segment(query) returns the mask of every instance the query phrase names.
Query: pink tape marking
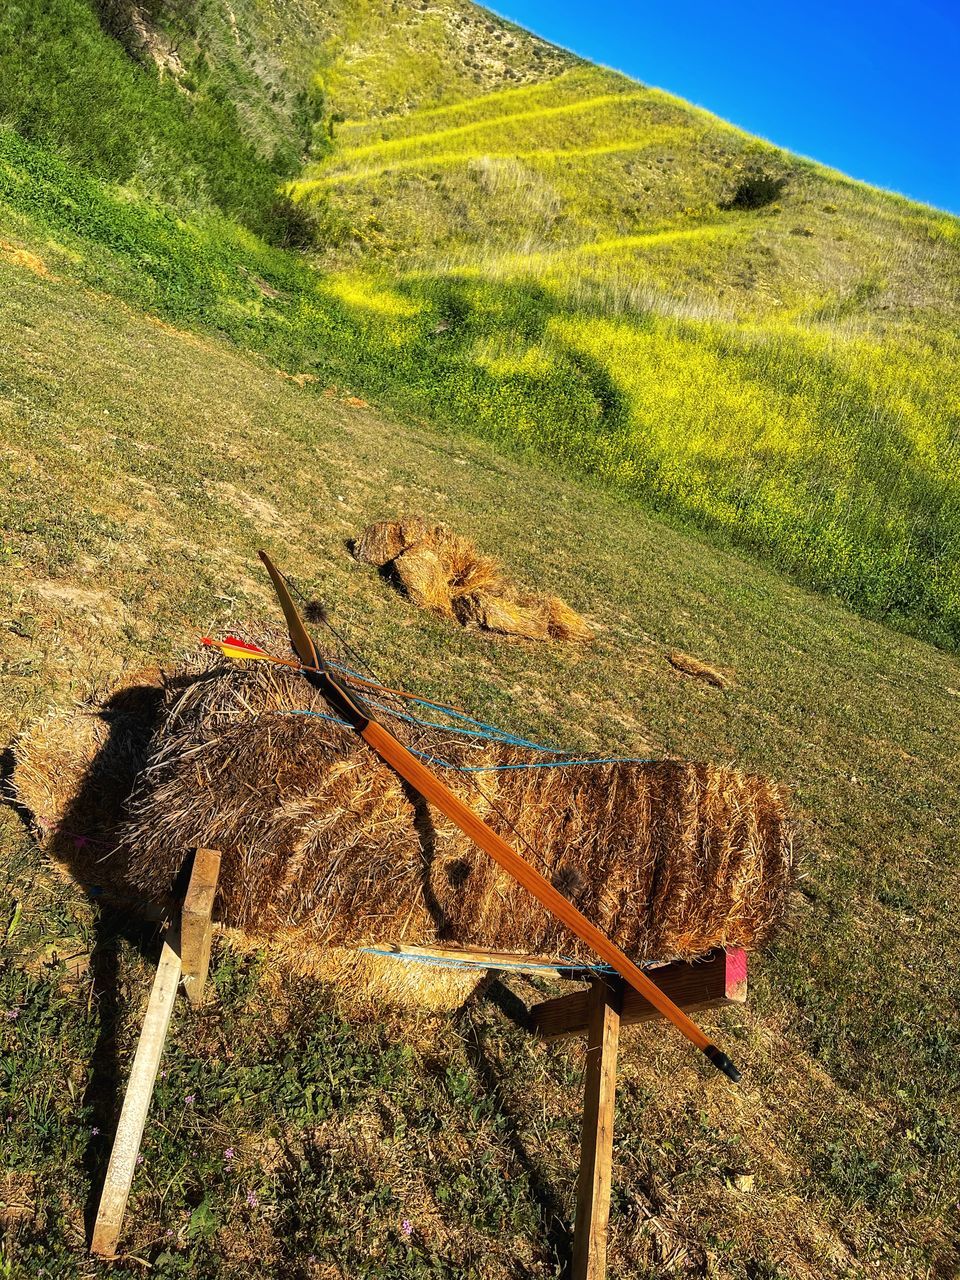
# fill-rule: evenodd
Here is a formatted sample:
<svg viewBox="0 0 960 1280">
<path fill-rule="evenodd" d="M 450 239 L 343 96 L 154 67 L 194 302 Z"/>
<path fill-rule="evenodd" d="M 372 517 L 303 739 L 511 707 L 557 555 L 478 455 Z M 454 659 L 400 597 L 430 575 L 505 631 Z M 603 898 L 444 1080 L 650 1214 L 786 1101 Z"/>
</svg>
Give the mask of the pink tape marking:
<svg viewBox="0 0 960 1280">
<path fill-rule="evenodd" d="M 744 999 L 748 969 L 746 952 L 738 947 L 726 951 L 725 986 L 726 995 L 728 999 Z"/>
</svg>

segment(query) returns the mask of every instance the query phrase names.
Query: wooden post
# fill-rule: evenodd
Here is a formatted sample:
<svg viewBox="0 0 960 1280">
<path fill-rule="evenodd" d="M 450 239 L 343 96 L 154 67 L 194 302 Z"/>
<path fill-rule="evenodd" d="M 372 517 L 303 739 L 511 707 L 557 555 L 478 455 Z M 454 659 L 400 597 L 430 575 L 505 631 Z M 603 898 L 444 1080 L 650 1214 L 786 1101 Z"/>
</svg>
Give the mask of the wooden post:
<svg viewBox="0 0 960 1280">
<path fill-rule="evenodd" d="M 212 912 L 219 874 L 221 855 L 217 850 L 199 849 L 196 854 L 181 917 L 181 952 L 183 981 L 188 998 L 196 1008 L 202 1004 L 210 956 L 212 936 Z"/>
<path fill-rule="evenodd" d="M 220 853 L 206 848 L 197 852 L 179 923 L 171 926 L 166 933 L 127 1088 L 105 1178 L 91 1244 L 91 1253 L 109 1259 L 115 1255 L 148 1111 L 181 977 L 194 1006 L 201 1004 L 209 963 L 212 933 L 212 911 L 220 864 Z"/>
<path fill-rule="evenodd" d="M 146 1118 L 169 1025 L 181 973 L 178 927 L 172 925 L 166 935 L 135 1056 L 104 1183 L 91 1244 L 91 1252 L 105 1258 L 114 1258 L 139 1150 Z"/>
<path fill-rule="evenodd" d="M 572 1280 L 603 1280 L 606 1267 L 606 1250 L 611 1188 L 614 1112 L 620 1015 L 624 983 L 619 979 L 594 978 L 589 993 L 589 1019 L 585 1079 L 580 1168 L 578 1183 L 573 1253 Z"/>
</svg>

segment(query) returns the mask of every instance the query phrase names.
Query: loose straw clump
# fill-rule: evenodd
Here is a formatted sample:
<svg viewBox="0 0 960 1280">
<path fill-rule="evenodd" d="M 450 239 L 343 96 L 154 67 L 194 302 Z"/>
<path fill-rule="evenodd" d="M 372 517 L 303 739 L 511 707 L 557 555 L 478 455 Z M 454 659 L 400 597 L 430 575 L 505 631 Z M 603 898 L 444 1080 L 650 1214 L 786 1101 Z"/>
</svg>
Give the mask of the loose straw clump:
<svg viewBox="0 0 960 1280">
<path fill-rule="evenodd" d="M 396 521 L 382 521 L 369 525 L 354 545 L 356 559 L 383 568 L 389 568 L 413 603 L 467 626 L 532 640 L 590 641 L 594 632 L 584 618 L 558 597 L 525 591 L 509 578 L 498 561 L 479 552 L 471 541 L 453 532 L 446 524 L 428 522 L 418 516 L 408 516 Z"/>
<path fill-rule="evenodd" d="M 326 719 L 330 709 L 303 678 L 280 668 L 209 669 L 169 695 L 167 709 L 118 836 L 129 882 L 148 900 L 166 902 L 192 848 L 211 845 L 224 853 L 218 906 L 222 920 L 249 935 L 281 941 L 302 959 L 311 950 L 390 943 L 459 945 L 582 958 L 590 954 L 440 813 L 429 807 L 351 731 Z M 443 778 L 589 917 L 635 957 L 660 959 L 697 957 L 717 945 L 756 947 L 763 942 L 783 911 L 791 876 L 791 828 L 780 791 L 767 780 L 729 769 L 679 761 L 572 765 L 564 768 L 506 769 L 499 766 L 545 762 L 553 758 L 502 742 L 474 742 L 395 723 L 399 735 L 424 756 L 482 769 L 470 775 L 443 768 Z"/>
</svg>

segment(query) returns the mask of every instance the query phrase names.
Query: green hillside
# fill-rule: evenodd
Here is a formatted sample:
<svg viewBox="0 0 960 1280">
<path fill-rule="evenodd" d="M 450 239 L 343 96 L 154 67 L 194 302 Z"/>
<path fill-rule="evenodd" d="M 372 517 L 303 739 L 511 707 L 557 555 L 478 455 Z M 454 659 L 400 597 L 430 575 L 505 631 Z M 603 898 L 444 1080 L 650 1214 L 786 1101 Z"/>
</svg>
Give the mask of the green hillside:
<svg viewBox="0 0 960 1280">
<path fill-rule="evenodd" d="M 864 611 L 952 645 L 960 638 L 960 465 L 957 378 L 960 236 L 958 221 L 799 161 L 663 94 L 573 60 L 467 5 L 333 4 L 159 4 L 152 15 L 114 0 L 108 23 L 81 0 L 21 0 L 0 18 L 0 88 L 11 130 L 0 143 L 0 194 L 29 242 L 52 240 L 76 274 L 156 307 L 172 319 L 224 331 L 289 368 L 343 381 L 396 409 L 468 429 L 617 486 L 667 518 L 704 529 Z M 268 246 L 299 246 L 295 258 Z"/>
<path fill-rule="evenodd" d="M 662 1026 L 625 1033 L 618 1103 L 610 1274 L 633 1280 L 673 1275 L 745 1280 L 947 1280 L 960 1268 L 960 937 L 957 926 L 960 661 L 959 222 L 777 151 L 674 99 L 578 61 L 465 2 L 421 0 L 9 0 L 0 16 L 0 776 L 17 734 L 43 714 L 100 694 L 120 673 L 179 658 L 199 634 L 275 614 L 254 555 L 263 544 L 318 595 L 387 683 L 407 683 L 517 731 L 583 749 L 732 761 L 785 783 L 800 817 L 804 868 L 787 929 L 753 965 L 750 1004 L 704 1019 L 747 1070 L 735 1092 Z M 159 939 L 103 911 L 51 872 L 15 808 L 0 804 L 0 1275 L 17 1279 L 144 1275 L 309 1280 L 554 1280 L 569 1257 L 583 1050 L 537 1043 L 510 1020 L 511 1000 L 536 996 L 518 980 L 453 1017 L 344 1020 L 326 992 L 217 946 L 214 1001 L 198 1018 L 179 1008 L 128 1216 L 127 1255 L 111 1269 L 87 1261 L 83 1233 Z M 347 555 L 345 542 L 370 520 L 410 509 L 447 519 L 525 580 L 560 594 L 598 626 L 589 652 L 497 642 L 420 613 Z M 664 656 L 675 646 L 732 672 L 724 692 L 676 673 Z"/>
</svg>

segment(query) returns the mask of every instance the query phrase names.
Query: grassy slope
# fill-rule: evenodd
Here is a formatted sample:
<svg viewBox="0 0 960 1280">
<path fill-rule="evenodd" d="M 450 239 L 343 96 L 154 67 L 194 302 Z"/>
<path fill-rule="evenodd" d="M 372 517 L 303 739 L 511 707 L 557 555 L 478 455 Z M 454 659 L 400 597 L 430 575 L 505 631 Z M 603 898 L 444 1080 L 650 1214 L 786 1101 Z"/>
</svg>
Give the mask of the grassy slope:
<svg viewBox="0 0 960 1280">
<path fill-rule="evenodd" d="M 664 512 L 694 521 L 764 554 L 780 567 L 879 615 L 926 618 L 933 632 L 954 632 L 960 619 L 960 455 L 957 444 L 959 245 L 957 220 L 861 186 L 757 142 L 704 113 L 610 72 L 578 65 L 548 79 L 392 117 L 362 109 L 335 130 L 336 148 L 290 189 L 302 204 L 322 196 L 346 217 L 350 233 L 322 262 L 342 275 L 342 296 L 367 312 L 368 343 L 379 363 L 423 368 L 423 398 L 433 410 L 599 474 Z M 785 184 L 779 196 L 757 209 L 729 207 L 745 175 L 757 170 Z M 448 327 L 436 335 L 437 309 Z"/>
<path fill-rule="evenodd" d="M 960 460 L 957 443 L 958 223 L 953 219 L 855 184 L 776 151 L 665 95 L 578 63 L 454 0 L 426 7 L 309 0 L 287 10 L 265 0 L 198 5 L 192 26 L 168 19 L 164 37 L 188 70 L 159 86 L 97 31 L 83 0 L 56 0 L 59 29 L 85 25 L 90 53 L 83 73 L 72 69 L 67 38 L 25 41 L 33 56 L 0 61 L 8 118 L 42 148 L 25 154 L 16 134 L 0 137 L 0 198 L 32 219 L 31 233 L 67 244 L 84 278 L 149 302 L 175 320 L 224 330 L 283 364 L 349 382 L 395 409 L 462 426 L 607 480 L 676 522 L 698 525 L 868 612 L 951 644 L 960 636 Z M 758 168 L 786 184 L 777 202 L 756 210 L 726 207 L 745 176 Z M 236 222 L 277 242 L 299 241 L 315 223 L 322 275 L 236 231 Z M 157 228 L 165 216 L 133 194 L 170 200 L 188 222 Z M 23 35 L 25 0 L 6 18 L 10 50 Z M 275 186 L 300 165 L 305 173 L 276 197 Z M 66 84 L 61 97 L 36 90 L 52 81 Z M 114 181 L 97 189 L 85 174 Z"/>
<path fill-rule="evenodd" d="M 175 331 L 100 294 L 0 263 L 5 303 L 0 321 L 4 493 L 8 495 L 3 574 L 3 736 L 127 668 L 174 656 L 194 633 L 272 611 L 253 553 L 262 540 L 337 605 L 337 616 L 389 680 L 417 671 L 434 696 L 466 697 L 471 709 L 522 730 L 595 749 L 665 749 L 766 770 L 792 785 L 807 828 L 806 875 L 789 930 L 757 967 L 750 1008 L 718 1018 L 718 1034 L 748 1066 L 747 1086 L 734 1096 L 662 1029 L 630 1033 L 620 1100 L 613 1260 L 620 1276 L 647 1276 L 678 1245 L 723 1276 L 917 1275 L 958 1261 L 951 1214 L 960 1185 L 956 925 L 941 910 L 957 893 L 957 661 L 646 519 L 611 497 L 490 451 L 312 394 L 218 342 Z M 275 992 L 221 952 L 219 1004 L 196 1025 L 181 1013 L 130 1219 L 132 1253 L 158 1260 L 160 1274 L 235 1275 L 282 1264 L 294 1275 L 553 1275 L 565 1244 L 575 1158 L 579 1050 L 536 1046 L 487 1005 L 455 1019 L 346 1028 L 314 989 Z M 146 969 L 128 942 L 119 948 L 120 993 L 99 1003 L 108 1025 L 96 1055 L 85 956 L 99 935 L 89 905 L 49 880 L 11 810 L 3 810 L 4 874 L 23 911 L 5 950 L 3 1048 L 11 1201 L 35 1206 L 17 1244 L 4 1246 L 26 1275 L 80 1275 L 81 1207 L 108 1128 L 103 1090 L 118 1068 L 109 1055 L 112 998 L 120 1009 L 119 1063 L 127 1062 Z M 419 615 L 347 556 L 343 541 L 372 517 L 401 508 L 429 508 L 591 614 L 603 628 L 589 663 L 559 648 L 498 645 Z M 673 673 L 663 655 L 674 644 L 736 670 L 737 688 L 724 694 Z M 754 1170 L 758 1190 L 744 1196 L 725 1187 L 724 1168 Z M 60 956 L 81 953 L 79 981 L 48 961 L 51 939 Z M 102 923 L 96 965 L 102 981 L 114 962 Z M 398 1228 L 403 1217 L 416 1225 L 409 1246 Z"/>
<path fill-rule="evenodd" d="M 519 254 L 530 208 L 552 215 L 539 160 L 477 162 L 463 153 L 481 115 L 511 115 L 497 86 L 509 64 L 515 91 L 553 107 L 635 88 L 580 68 L 463 5 L 423 8 L 251 4 L 234 6 L 237 34 L 218 4 L 201 6 L 205 72 L 182 39 L 193 97 L 138 70 L 88 24 L 87 93 L 75 81 L 56 103 L 28 97 L 36 77 L 80 74 L 67 46 L 53 39 L 25 78 L 0 57 L 6 113 L 35 140 L 3 134 L 0 344 L 4 741 L 50 703 L 61 705 L 130 666 L 173 655 L 189 633 L 270 607 L 251 561 L 266 528 L 277 555 L 325 583 L 390 679 L 414 667 L 437 695 L 464 696 L 479 713 L 575 745 L 734 759 L 791 783 L 808 826 L 808 873 L 790 931 L 760 966 L 751 1009 L 719 1020 L 752 1076 L 735 1100 L 658 1029 L 631 1036 L 620 1108 L 614 1255 L 622 1276 L 651 1275 L 681 1245 L 691 1268 L 733 1276 L 951 1273 L 958 1256 L 957 933 L 941 906 L 956 895 L 957 662 L 650 520 L 601 489 L 469 439 L 354 409 L 283 380 L 270 366 L 311 371 L 404 408 L 492 430 L 520 402 L 552 451 L 572 457 L 567 422 L 584 407 L 581 460 L 603 473 L 588 404 L 630 415 L 641 392 L 581 358 L 549 379 L 561 328 L 568 356 L 592 304 L 608 350 L 654 335 L 656 361 L 682 376 L 676 334 L 703 360 L 714 338 L 723 357 L 696 394 L 711 395 L 716 370 L 747 370 L 769 412 L 771 379 L 737 351 L 751 336 L 768 345 L 774 281 L 840 344 L 838 404 L 849 407 L 848 364 L 883 375 L 857 347 L 864 332 L 896 375 L 913 341 L 923 356 L 911 386 L 881 386 L 880 409 L 894 403 L 922 440 L 902 486 L 923 517 L 949 510 L 949 471 L 935 450 L 946 417 L 918 411 L 909 397 L 951 391 L 936 357 L 953 342 L 951 222 L 802 168 L 803 192 L 828 182 L 837 214 L 810 204 L 811 237 L 790 234 L 789 213 L 724 214 L 733 248 L 711 250 L 702 209 L 655 243 L 626 246 L 624 302 L 610 312 L 611 275 L 600 262 L 571 300 L 568 265 L 580 240 L 605 236 L 625 194 L 665 219 L 681 191 L 664 156 L 642 198 L 609 167 L 544 245 L 534 288 Z M 579 1052 L 532 1045 L 489 1006 L 447 1023 L 346 1029 L 313 990 L 276 997 L 226 955 L 219 957 L 220 1005 L 197 1024 L 180 1020 L 139 1198 L 136 1251 L 166 1273 L 251 1274 L 285 1263 L 294 1275 L 554 1275 L 568 1216 L 576 1131 Z M 3 867 L 23 914 L 6 920 L 3 1043 L 10 1204 L 27 1204 L 15 1254 L 23 1275 L 80 1273 L 81 1206 L 103 1148 L 104 1084 L 113 1078 L 109 943 L 88 906 L 47 878 L 12 812 L 2 810 Z M 494 646 L 414 614 L 346 559 L 341 541 L 373 515 L 427 507 L 596 616 L 605 628 L 590 667 L 560 651 Z M 371 213 L 369 178 L 327 202 L 323 225 L 342 234 L 323 278 L 253 234 L 284 238 L 290 219 L 271 215 L 272 181 L 290 160 L 317 160 L 338 102 L 377 121 L 340 124 L 340 143 L 395 146 L 440 101 L 442 128 L 464 128 L 434 178 L 399 169 L 390 200 Z M 662 653 L 672 643 L 737 670 L 738 689 L 722 695 L 671 673 Z M 102 1036 L 89 1012 L 89 986 L 40 961 L 56 936 L 59 955 L 95 944 Z M 128 1053 L 145 969 L 126 940 L 118 948 L 121 1055 Z M 612 123 L 675 128 L 678 108 L 660 95 L 644 95 Z M 143 129 L 125 170 L 106 148 L 108 122 L 139 114 Z M 68 33 L 84 21 L 82 6 L 24 4 L 0 18 L 56 12 Z M 890 438 L 879 409 L 873 435 L 839 415 L 866 460 Z M 747 1165 L 759 1173 L 754 1197 L 724 1187 L 723 1169 Z M 809 365 L 787 339 L 774 376 L 787 385 Z M 887 274 L 880 287 L 857 276 L 867 235 Z M 499 261 L 490 262 L 483 221 L 516 205 L 523 217 L 494 223 Z M 192 167 L 176 164 L 183 132 L 200 131 Z M 395 207 L 417 213 L 418 238 L 392 222 Z M 328 163 L 358 172 L 371 158 L 339 152 Z M 509 143 L 512 153 L 542 126 L 531 116 Z M 440 247 L 453 210 L 467 229 Z M 42 276 L 24 248 L 40 255 L 61 279 Z M 576 140 L 584 152 L 610 142 L 589 132 Z M 432 67 L 411 95 L 411 65 Z M 156 317 L 234 340 L 163 327 Z M 567 129 L 536 141 L 569 147 Z"/>
</svg>

